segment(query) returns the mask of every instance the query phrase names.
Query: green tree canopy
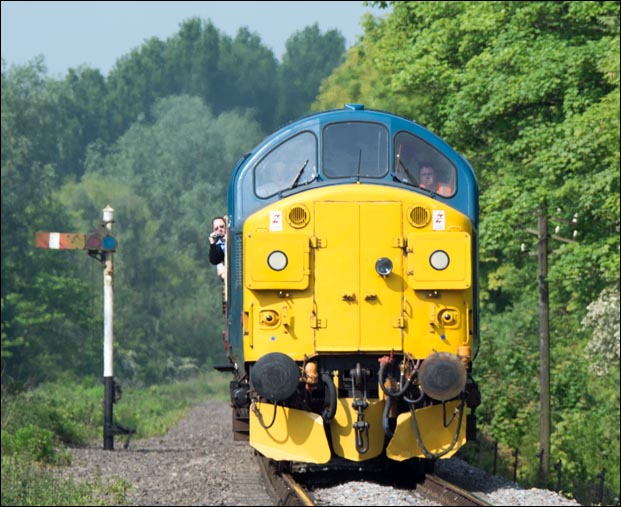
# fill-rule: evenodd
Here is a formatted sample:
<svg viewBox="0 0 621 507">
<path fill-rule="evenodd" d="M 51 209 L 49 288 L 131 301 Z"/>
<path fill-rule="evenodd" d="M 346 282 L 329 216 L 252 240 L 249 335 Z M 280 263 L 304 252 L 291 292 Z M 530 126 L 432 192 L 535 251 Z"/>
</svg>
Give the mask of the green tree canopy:
<svg viewBox="0 0 621 507">
<path fill-rule="evenodd" d="M 119 362 L 127 377 L 152 382 L 165 370 L 171 374 L 179 364 L 201 365 L 209 360 L 224 360 L 220 339 L 222 326 L 220 282 L 207 258 L 208 240 L 212 216 L 226 214 L 226 187 L 231 169 L 239 156 L 257 143 L 261 136 L 260 127 L 248 112 L 225 112 L 216 117 L 199 97 L 179 96 L 158 100 L 149 115 L 150 119 L 137 122 L 111 147 L 93 145 L 89 151 L 86 176 L 79 184 L 69 184 L 63 191 L 63 199 L 77 212 L 101 215 L 96 203 L 110 203 L 114 208 L 119 249 L 115 256 L 116 289 L 118 300 L 115 323 L 117 329 Z"/>
<path fill-rule="evenodd" d="M 322 35 L 316 22 L 315 24 L 293 34 L 286 42 L 286 51 L 279 69 L 279 84 L 278 123 L 282 124 L 296 119 L 310 112 L 310 107 L 316 96 L 322 81 L 342 62 L 345 51 L 345 38 L 336 30 L 331 30 Z"/>
<path fill-rule="evenodd" d="M 93 356 L 89 348 L 82 349 L 82 341 L 91 329 L 92 318 L 80 302 L 87 300 L 88 288 L 77 276 L 72 265 L 52 250 L 34 250 L 34 235 L 36 231 L 71 232 L 72 221 L 62 203 L 55 198 L 56 180 L 56 166 L 53 162 L 58 145 L 67 139 L 61 125 L 55 122 L 59 98 L 58 87 L 45 76 L 46 70 L 41 60 L 36 60 L 31 64 L 8 71 L 2 70 L 1 175 L 2 208 L 1 239 L 2 369 L 3 378 L 36 381 L 69 369 L 76 371 L 93 366 Z"/>
<path fill-rule="evenodd" d="M 546 203 L 551 233 L 559 225 L 559 236 L 571 239 L 576 229 L 576 243 L 550 241 L 549 271 L 553 426 L 553 449 L 558 454 L 565 434 L 580 435 L 581 450 L 612 447 L 614 456 L 606 458 L 606 468 L 618 471 L 618 436 L 612 428 L 619 428 L 618 396 L 602 400 L 602 380 L 589 375 L 591 355 L 610 350 L 611 343 L 591 340 L 589 360 L 583 355 L 592 331 L 579 325 L 589 306 L 606 287 L 619 293 L 619 46 L 619 2 L 420 2 L 376 2 L 393 8 L 385 19 L 366 19 L 363 39 L 349 51 L 347 59 L 323 84 L 313 109 L 326 109 L 354 101 L 410 117 L 439 134 L 472 162 L 481 188 L 480 262 L 482 347 L 476 364 L 484 402 L 477 412 L 484 428 L 508 445 L 521 447 L 521 452 L 537 453 L 538 389 L 538 322 L 536 257 L 522 254 L 520 244 L 536 250 L 536 238 L 526 230 L 536 228 L 538 205 Z M 581 432 L 596 405 L 607 429 Z M 607 393 L 619 391 L 618 360 L 615 374 L 607 378 Z"/>
</svg>

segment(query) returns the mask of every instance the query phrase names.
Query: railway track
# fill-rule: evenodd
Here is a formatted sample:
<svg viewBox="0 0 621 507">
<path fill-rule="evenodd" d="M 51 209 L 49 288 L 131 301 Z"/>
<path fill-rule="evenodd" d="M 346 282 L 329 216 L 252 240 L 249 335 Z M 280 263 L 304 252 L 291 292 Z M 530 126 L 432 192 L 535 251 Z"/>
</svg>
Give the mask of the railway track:
<svg viewBox="0 0 621 507">
<path fill-rule="evenodd" d="M 416 486 L 416 490 L 425 496 L 438 502 L 442 505 L 459 506 L 486 506 L 493 505 L 480 497 L 453 484 L 433 474 L 427 474 L 422 482 Z"/>
<path fill-rule="evenodd" d="M 275 505 L 298 506 L 312 506 L 317 505 L 313 495 L 303 483 L 305 479 L 305 474 L 290 474 L 288 470 L 277 463 L 257 454 L 257 458 L 262 475 L 265 481 L 266 488 Z M 433 474 L 426 474 L 421 482 L 415 485 L 411 490 L 412 495 L 441 505 L 452 506 L 487 506 L 492 505 L 484 499 L 449 482 Z M 332 479 L 314 477 L 320 482 L 328 481 L 334 485 L 341 483 L 346 483 L 352 478 L 346 475 L 341 476 L 330 474 Z M 389 477 L 385 477 L 380 481 L 387 489 L 390 482 Z M 323 500 L 321 505 L 331 505 Z M 308 484 L 316 482 L 312 478 Z M 356 478 L 360 482 L 360 475 Z"/>
<path fill-rule="evenodd" d="M 314 506 L 315 503 L 311 496 L 305 488 L 293 478 L 293 476 L 279 467 L 276 463 L 258 454 L 256 455 L 260 470 L 264 478 L 266 488 L 275 505 L 292 506 Z"/>
</svg>

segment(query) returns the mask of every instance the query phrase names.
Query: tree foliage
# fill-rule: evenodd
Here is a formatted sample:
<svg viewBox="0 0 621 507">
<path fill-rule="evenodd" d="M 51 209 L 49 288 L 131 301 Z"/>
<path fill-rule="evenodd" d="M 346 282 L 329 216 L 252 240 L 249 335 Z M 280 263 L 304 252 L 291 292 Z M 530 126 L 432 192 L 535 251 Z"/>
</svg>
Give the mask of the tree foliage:
<svg viewBox="0 0 621 507">
<path fill-rule="evenodd" d="M 538 416 L 537 259 L 520 251 L 521 243 L 535 249 L 536 209 L 546 203 L 550 229 L 576 242 L 550 241 L 549 269 L 551 349 L 552 453 L 573 464 L 569 474 L 596 473 L 603 460 L 609 477 L 619 477 L 619 137 L 619 2 L 376 2 L 392 9 L 384 18 L 365 17 L 363 37 L 345 55 L 342 35 L 333 30 L 321 35 L 316 24 L 292 35 L 281 64 L 257 35 L 242 27 L 234 38 L 222 34 L 210 21 L 188 18 L 168 40 L 152 38 L 119 59 L 107 78 L 87 67 L 72 68 L 63 80 L 48 79 L 42 58 L 8 70 L 2 61 L 2 214 L 1 229 L 2 379 L 32 380 L 101 372 L 101 266 L 83 253 L 33 250 L 34 231 L 88 232 L 99 220 L 104 205 L 115 207 L 115 230 L 120 244 L 115 259 L 115 345 L 117 373 L 145 384 L 176 376 L 219 358 L 220 285 L 205 253 L 211 218 L 226 209 L 226 184 L 234 161 L 277 125 L 314 110 L 338 108 L 351 101 L 410 117 L 439 134 L 468 158 L 476 169 L 481 191 L 480 278 L 482 344 L 474 371 L 484 396 L 477 413 L 483 430 L 524 452 L 536 453 Z M 588 450 L 609 448 L 603 459 Z"/>
<path fill-rule="evenodd" d="M 279 89 L 278 104 L 279 114 L 278 123 L 284 123 L 299 118 L 309 112 L 309 106 L 314 100 L 322 80 L 328 76 L 342 61 L 345 50 L 345 38 L 336 30 L 331 30 L 322 35 L 317 23 L 301 31 L 297 32 L 286 41 L 286 51 L 279 69 Z"/>
<path fill-rule="evenodd" d="M 96 263 L 81 252 L 33 251 L 34 231 L 88 232 L 99 222 L 103 207 L 110 203 L 117 212 L 117 230 L 123 246 L 115 256 L 118 263 L 115 324 L 119 368 L 133 378 L 149 382 L 218 357 L 222 350 L 219 343 L 221 293 L 206 257 L 206 238 L 212 216 L 224 214 L 229 172 L 235 161 L 255 144 L 277 122 L 276 113 L 287 119 L 308 110 L 320 81 L 337 64 L 344 50 L 342 36 L 333 30 L 322 36 L 315 25 L 291 37 L 286 75 L 282 77 L 277 60 L 257 35 L 242 27 L 234 38 L 224 35 L 209 21 L 191 18 L 181 23 L 178 33 L 163 41 L 153 37 L 119 59 L 107 78 L 89 67 L 71 68 L 63 80 L 48 78 L 43 58 L 7 69 L 2 61 L 2 337 L 3 379 L 36 380 L 60 376 L 65 370 L 81 374 L 101 371 L 101 270 Z M 303 93 L 294 104 L 279 100 L 280 80 L 304 73 L 311 77 L 297 88 Z M 327 60 L 319 54 L 325 50 L 331 54 Z"/>
<path fill-rule="evenodd" d="M 139 118 L 147 113 L 158 98 L 183 94 L 199 97 L 210 106 L 215 114 L 238 109 L 254 112 L 254 117 L 266 132 L 282 122 L 289 121 L 307 113 L 316 95 L 319 84 L 340 63 L 344 50 L 344 37 L 335 29 L 322 34 L 316 24 L 292 35 L 286 43 L 286 52 L 280 65 L 269 48 L 264 45 L 258 35 L 242 26 L 233 39 L 222 33 L 208 20 L 190 18 L 181 23 L 179 31 L 164 42 L 154 37 L 118 61 L 108 77 L 107 108 L 113 112 L 111 119 L 114 132 L 123 131 Z"/>
<path fill-rule="evenodd" d="M 581 323 L 584 330 L 591 333 L 591 337 L 585 351 L 591 372 L 596 376 L 601 377 L 610 373 L 614 374 L 615 366 L 618 371 L 620 360 L 620 337 L 621 333 L 620 326 L 620 294 L 617 286 L 616 291 L 609 288 L 604 289 L 597 299 L 587 306 L 588 311 Z"/>
<path fill-rule="evenodd" d="M 376 6 L 390 4 L 393 12 L 381 19 L 367 19 L 363 39 L 348 53 L 346 61 L 323 83 L 313 109 L 338 107 L 345 102 L 362 102 L 369 108 L 384 109 L 412 118 L 439 134 L 468 158 L 476 169 L 481 191 L 480 262 L 482 345 L 475 368 L 483 393 L 483 403 L 478 411 L 483 429 L 510 445 L 537 451 L 538 397 L 537 258 L 521 253 L 520 243 L 535 251 L 536 239 L 526 230 L 536 228 L 538 206 L 547 205 L 550 232 L 559 227 L 558 236 L 571 239 L 576 230 L 578 241 L 566 243 L 550 239 L 549 271 L 553 426 L 553 447 L 566 442 L 563 431 L 589 425 L 590 412 L 596 405 L 607 428 L 619 428 L 618 396 L 606 400 L 597 394 L 604 382 L 607 392 L 619 391 L 618 356 L 614 356 L 615 328 L 611 319 L 599 319 L 600 326 L 579 325 L 590 307 L 611 308 L 611 303 L 593 303 L 607 287 L 619 294 L 619 2 L 416 2 L 375 2 Z M 589 375 L 589 364 L 614 366 L 617 374 L 604 379 Z M 603 431 L 581 440 L 583 453 L 597 438 L 614 437 L 614 433 Z M 618 471 L 618 444 L 614 454 L 606 459 L 606 469 Z"/>
<path fill-rule="evenodd" d="M 223 324 L 221 312 L 222 297 L 220 283 L 207 259 L 207 237 L 211 229 L 211 219 L 226 209 L 225 192 L 230 170 L 237 156 L 255 144 L 260 137 L 260 129 L 249 113 L 223 113 L 217 118 L 199 97 L 178 96 L 159 100 L 149 113 L 150 121 L 137 122 L 111 147 L 92 147 L 88 154 L 86 174 L 80 183 L 67 185 L 62 191 L 63 199 L 77 210 L 89 210 L 91 215 L 97 214 L 96 203 L 106 202 L 115 203 L 115 231 L 120 245 L 115 257 L 115 333 L 118 337 L 116 348 L 119 368 L 125 377 L 148 383 L 159 380 L 163 372 L 172 378 L 182 365 L 198 367 L 210 361 L 224 362 L 220 335 Z"/>
<path fill-rule="evenodd" d="M 39 60 L 30 65 L 7 74 L 2 73 L 2 159 L 1 186 L 2 200 L 1 241 L 2 369 L 3 377 L 17 377 L 25 373 L 33 379 L 41 379 L 60 370 L 94 365 L 90 349 L 81 349 L 81 344 L 91 327 L 92 317 L 74 302 L 85 299 L 87 288 L 76 276 L 75 269 L 58 255 L 46 255 L 34 249 L 34 234 L 36 230 L 58 231 L 61 224 L 71 227 L 71 220 L 64 206 L 53 196 L 56 185 L 56 166 L 53 154 L 59 139 L 54 133 L 57 127 L 55 113 L 59 97 L 57 87 L 46 78 L 44 64 Z"/>
</svg>

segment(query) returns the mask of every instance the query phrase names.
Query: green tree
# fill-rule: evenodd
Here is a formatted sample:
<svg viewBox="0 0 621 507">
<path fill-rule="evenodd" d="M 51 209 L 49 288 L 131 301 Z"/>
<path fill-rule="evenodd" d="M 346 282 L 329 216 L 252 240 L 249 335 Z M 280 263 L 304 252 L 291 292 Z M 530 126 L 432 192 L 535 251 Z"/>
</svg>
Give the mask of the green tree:
<svg viewBox="0 0 621 507">
<path fill-rule="evenodd" d="M 55 377 L 67 370 L 82 371 L 92 366 L 93 354 L 87 343 L 92 320 L 84 310 L 83 301 L 88 300 L 88 288 L 75 276 L 75 269 L 71 262 L 76 259 L 76 252 L 56 252 L 48 250 L 34 250 L 34 235 L 36 231 L 59 231 L 72 232 L 72 220 L 54 195 L 56 176 L 53 153 L 56 125 L 57 85 L 45 77 L 46 70 L 40 58 L 28 64 L 5 71 L 3 61 L 2 80 L 2 156 L 1 285 L 3 382 L 10 378 L 21 382 Z"/>
<path fill-rule="evenodd" d="M 254 110 L 256 117 L 263 126 L 270 126 L 273 122 L 277 93 L 277 62 L 271 50 L 264 45 L 259 36 L 242 26 L 234 39 L 221 33 L 211 22 L 194 17 L 182 22 L 178 33 L 164 41 L 152 38 L 117 61 L 108 78 L 108 94 L 106 103 L 112 130 L 118 133 L 124 132 L 130 125 L 144 116 L 148 119 L 153 105 L 157 99 L 173 95 L 187 95 L 199 97 L 208 104 L 216 114 L 235 109 Z"/>
<path fill-rule="evenodd" d="M 58 90 L 58 120 L 57 129 L 59 157 L 56 163 L 58 170 L 58 177 L 61 182 L 68 178 L 81 178 L 84 168 L 84 163 L 87 146 L 98 139 L 109 139 L 111 134 L 109 128 L 105 106 L 107 91 L 105 80 L 99 71 L 84 66 L 77 69 L 70 69 L 62 82 L 54 83 Z"/>
<path fill-rule="evenodd" d="M 378 19 L 367 13 L 362 18 L 364 33 L 359 39 L 358 43 L 349 49 L 342 64 L 337 67 L 321 82 L 318 95 L 309 108 L 313 111 L 319 111 L 342 107 L 346 103 L 365 103 L 367 107 L 382 108 L 388 111 L 400 112 L 405 110 L 411 98 L 392 93 L 388 85 L 386 72 L 378 63 L 384 58 L 382 44 L 385 33 L 393 17 L 383 20 Z M 391 70 L 388 76 L 395 71 Z"/>
<path fill-rule="evenodd" d="M 293 34 L 286 42 L 286 51 L 278 71 L 279 81 L 278 112 L 277 124 L 282 124 L 296 119 L 310 112 L 310 107 L 318 92 L 321 82 L 342 62 L 345 52 L 345 38 L 336 30 L 331 30 L 322 35 L 317 22 L 315 24 Z"/>
<path fill-rule="evenodd" d="M 218 310 L 205 314 L 203 306 L 220 309 L 220 292 L 206 259 L 206 236 L 212 216 L 224 214 L 228 174 L 235 161 L 263 136 L 256 120 L 266 129 L 274 126 L 278 93 L 278 62 L 257 35 L 242 27 L 234 39 L 221 34 L 211 22 L 192 18 L 181 23 L 179 32 L 164 42 L 154 37 L 118 60 L 106 81 L 98 71 L 84 67 L 70 70 L 62 81 L 48 78 L 42 57 L 25 66 L 6 70 L 4 62 L 2 76 L 2 354 L 9 362 L 2 372 L 25 379 L 32 375 L 53 377 L 62 368 L 91 374 L 100 369 L 101 299 L 99 266 L 82 252 L 52 252 L 32 251 L 34 231 L 87 232 L 99 221 L 102 207 L 110 203 L 129 223 L 119 219 L 119 231 L 125 240 L 116 257 L 129 289 L 119 290 L 118 331 L 128 337 L 118 351 L 136 378 L 152 381 L 168 365 L 185 364 L 190 356 L 204 362 L 217 347 L 204 348 L 204 333 L 209 321 L 221 319 Z M 315 28 L 298 36 L 300 49 L 322 51 L 330 41 L 341 43 L 335 31 L 323 36 Z M 218 331 L 209 331 L 207 341 L 219 339 Z M 139 372 L 132 364 L 152 363 Z M 161 344 L 154 354 L 151 341 Z M 144 249 L 140 245 L 158 245 L 156 249 Z M 69 346 L 63 354 L 62 339 Z M 123 264 L 126 251 L 131 261 Z M 319 74 L 312 73 L 317 84 Z"/>
<path fill-rule="evenodd" d="M 538 355 L 535 324 L 538 320 L 536 258 L 520 253 L 520 243 L 534 244 L 526 229 L 535 227 L 538 204 L 547 201 L 551 228 L 578 213 L 577 243 L 550 242 L 549 272 L 553 424 L 552 446 L 557 450 L 563 430 L 587 420 L 589 411 L 599 402 L 603 419 L 618 427 L 618 401 L 601 399 L 593 389 L 581 390 L 575 379 L 589 374 L 582 352 L 590 337 L 579 325 L 589 303 L 596 300 L 603 288 L 619 283 L 619 2 L 417 2 L 389 2 L 393 11 L 383 20 L 367 20 L 361 42 L 349 52 L 347 61 L 324 83 L 314 108 L 338 107 L 352 98 L 374 108 L 385 109 L 410 117 L 442 136 L 474 164 L 481 190 L 480 259 L 482 346 L 476 365 L 484 401 L 479 411 L 483 428 L 504 439 L 506 444 L 536 450 L 537 387 L 530 380 L 536 377 Z M 605 463 L 618 471 L 618 452 Z M 560 235 L 571 236 L 572 229 L 561 229 Z"/>
<path fill-rule="evenodd" d="M 271 50 L 262 44 L 260 37 L 243 26 L 232 41 L 228 38 L 221 38 L 219 69 L 221 78 L 217 84 L 215 100 L 208 102 L 215 114 L 236 109 L 249 110 L 254 111 L 256 120 L 262 125 L 264 130 L 268 130 L 274 121 L 274 112 L 276 108 L 278 91 L 277 86 L 277 62 Z"/>
<path fill-rule="evenodd" d="M 145 382 L 161 381 L 164 376 L 174 377 L 182 367 L 203 365 L 207 361 L 221 362 L 224 358 L 221 343 L 222 315 L 220 282 L 207 258 L 208 238 L 212 216 L 226 213 L 226 188 L 231 168 L 239 155 L 255 145 L 262 133 L 250 113 L 223 113 L 216 117 L 199 97 L 180 96 L 159 100 L 149 115 L 153 120 L 136 122 L 112 147 L 93 145 L 89 151 L 87 173 L 80 183 L 68 185 L 63 189 L 63 199 L 85 221 L 84 210 L 90 214 L 110 203 L 114 209 L 119 247 L 115 257 L 115 335 L 119 337 L 117 348 L 119 371 L 129 378 Z M 84 264 L 85 273 L 91 268 Z"/>
<path fill-rule="evenodd" d="M 110 125 L 110 130 L 116 134 L 115 139 L 122 133 L 134 122 L 143 116 L 148 114 L 152 105 L 156 99 L 169 93 L 166 87 L 168 83 L 167 77 L 163 71 L 166 67 L 165 63 L 164 44 L 156 38 L 151 38 L 140 47 L 118 59 L 108 76 L 107 85 L 106 108 Z"/>
<path fill-rule="evenodd" d="M 204 22 L 197 18 L 191 18 L 182 22 L 178 33 L 169 38 L 166 42 L 166 65 L 165 72 L 171 84 L 162 96 L 187 94 L 200 97 L 207 103 L 213 103 L 218 99 L 217 92 L 220 83 L 225 77 L 220 72 L 219 66 L 221 38 L 227 37 L 220 33 L 211 21 Z"/>
</svg>

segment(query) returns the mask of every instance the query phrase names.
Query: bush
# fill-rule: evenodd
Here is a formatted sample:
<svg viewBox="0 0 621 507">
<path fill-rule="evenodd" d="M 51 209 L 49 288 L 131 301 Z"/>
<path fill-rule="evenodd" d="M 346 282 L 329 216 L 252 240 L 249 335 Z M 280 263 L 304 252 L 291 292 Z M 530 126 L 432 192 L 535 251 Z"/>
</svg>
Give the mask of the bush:
<svg viewBox="0 0 621 507">
<path fill-rule="evenodd" d="M 9 446 L 13 454 L 18 454 L 25 455 L 35 461 L 46 463 L 62 464 L 68 461 L 67 453 L 59 450 L 57 439 L 52 431 L 31 424 L 18 429 L 11 439 L 7 434 L 6 436 L 9 441 Z M 3 435 L 3 443 L 5 436 Z"/>
</svg>

